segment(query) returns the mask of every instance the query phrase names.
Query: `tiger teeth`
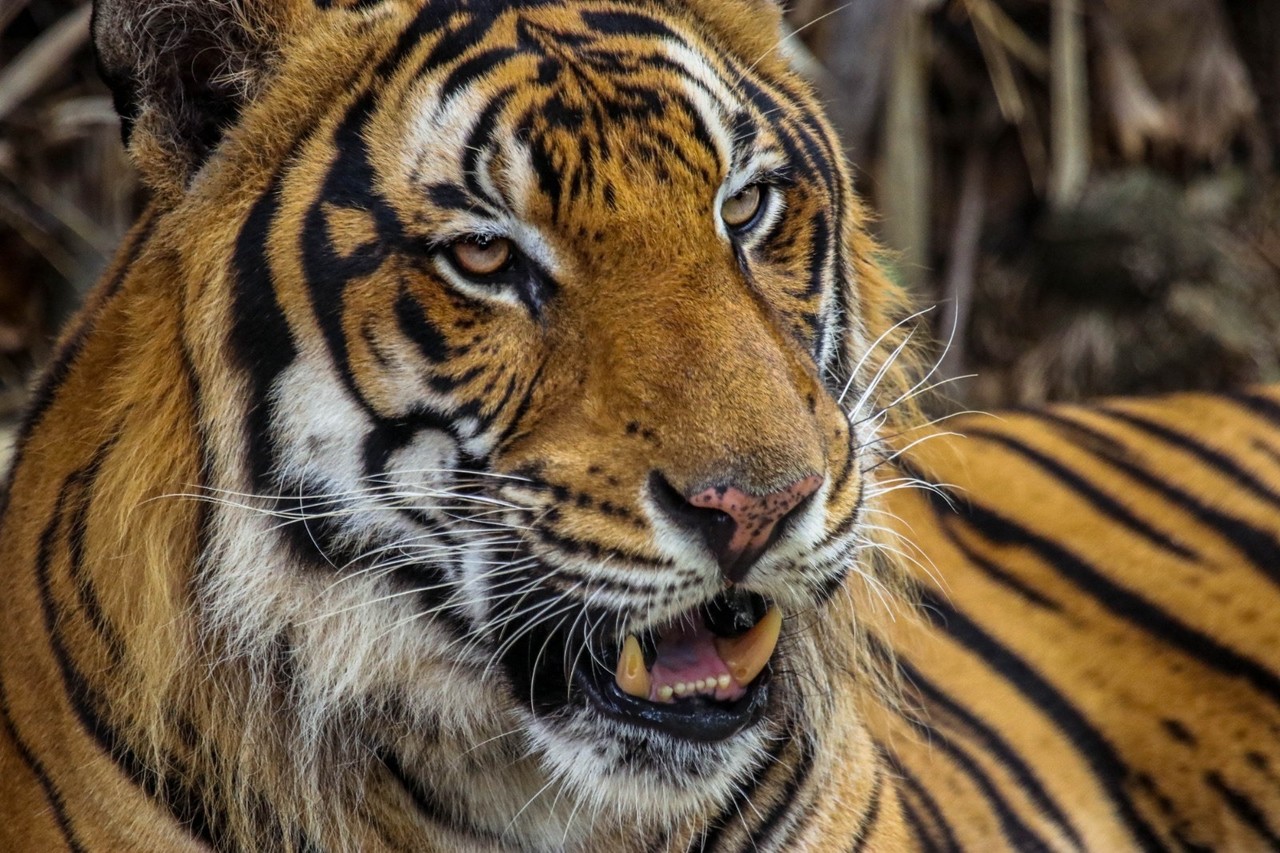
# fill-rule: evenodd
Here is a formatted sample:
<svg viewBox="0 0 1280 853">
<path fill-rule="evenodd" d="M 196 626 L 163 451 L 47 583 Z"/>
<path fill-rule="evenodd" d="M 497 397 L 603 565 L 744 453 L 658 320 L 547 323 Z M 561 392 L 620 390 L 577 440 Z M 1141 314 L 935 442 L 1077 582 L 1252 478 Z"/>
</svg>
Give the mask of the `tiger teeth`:
<svg viewBox="0 0 1280 853">
<path fill-rule="evenodd" d="M 717 638 L 715 642 L 718 654 L 728 669 L 729 673 L 738 684 L 746 686 L 762 671 L 772 655 L 778 641 L 782 619 L 780 609 L 772 606 L 760 621 L 744 634 L 736 638 Z"/>
<path fill-rule="evenodd" d="M 637 698 L 649 699 L 651 687 L 651 677 L 646 668 L 642 650 L 635 635 L 628 635 L 624 643 L 616 674 L 617 684 L 622 691 Z"/>
<path fill-rule="evenodd" d="M 674 697 L 685 697 L 699 694 L 714 695 L 717 686 L 726 687 L 731 683 L 730 676 L 722 673 L 718 678 L 714 677 L 686 682 L 680 682 L 670 685 L 662 685 L 656 692 L 657 698 L 663 701 L 669 701 Z"/>
<path fill-rule="evenodd" d="M 772 656 L 779 638 L 782 619 L 780 610 L 772 606 L 759 622 L 744 634 L 735 638 L 716 638 L 714 642 L 719 656 L 729 672 L 693 681 L 655 685 L 646 665 L 638 639 L 633 635 L 627 635 L 620 654 L 615 677 L 619 688 L 625 693 L 637 698 L 669 702 L 675 699 L 701 694 L 714 695 L 717 690 L 726 690 L 732 685 L 747 686 L 760 674 Z"/>
</svg>

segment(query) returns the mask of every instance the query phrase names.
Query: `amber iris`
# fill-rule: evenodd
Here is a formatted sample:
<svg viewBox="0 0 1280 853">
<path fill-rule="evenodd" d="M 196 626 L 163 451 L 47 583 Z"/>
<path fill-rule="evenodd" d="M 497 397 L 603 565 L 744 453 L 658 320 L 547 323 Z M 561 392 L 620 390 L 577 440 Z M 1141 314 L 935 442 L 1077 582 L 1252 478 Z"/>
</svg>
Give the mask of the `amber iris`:
<svg viewBox="0 0 1280 853">
<path fill-rule="evenodd" d="M 753 184 L 726 199 L 721 207 L 721 216 L 727 225 L 735 228 L 745 226 L 754 218 L 762 203 L 763 193 L 759 184 Z"/>
<path fill-rule="evenodd" d="M 500 271 L 509 261 L 513 252 L 511 241 L 504 238 L 473 238 L 454 243 L 450 248 L 452 257 L 459 270 L 468 275 L 477 276 L 486 276 Z"/>
</svg>

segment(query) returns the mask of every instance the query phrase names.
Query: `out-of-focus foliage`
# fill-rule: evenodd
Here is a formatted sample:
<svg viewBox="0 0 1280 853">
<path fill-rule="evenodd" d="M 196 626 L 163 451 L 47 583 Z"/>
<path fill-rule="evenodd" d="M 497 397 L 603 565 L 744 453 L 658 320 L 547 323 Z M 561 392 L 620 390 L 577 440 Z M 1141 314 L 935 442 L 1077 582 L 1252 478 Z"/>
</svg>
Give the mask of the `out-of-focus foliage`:
<svg viewBox="0 0 1280 853">
<path fill-rule="evenodd" d="M 877 105 L 846 126 L 867 192 L 885 215 L 881 232 L 923 301 L 935 303 L 933 333 L 951 344 L 942 371 L 945 376 L 978 375 L 950 385 L 951 395 L 980 406 L 1226 385 L 1280 378 L 1280 184 L 1276 172 L 1280 121 L 1280 4 L 1219 0 L 911 0 L 810 0 L 794 8 L 796 30 L 827 75 L 819 83 L 829 99 L 838 100 L 878 61 L 882 80 Z M 856 9 L 860 20 L 881 23 L 854 32 L 836 23 Z M 855 78 L 841 75 L 852 56 L 862 66 Z"/>
<path fill-rule="evenodd" d="M 120 143 L 119 127 L 107 90 L 98 79 L 88 42 L 88 6 L 73 0 L 0 0 L 0 422 L 21 405 L 30 374 L 48 355 L 51 340 L 66 317 L 100 273 L 141 204 L 136 178 Z"/>
<path fill-rule="evenodd" d="M 1229 0 L 792 0 L 788 16 L 795 34 L 783 44 L 821 90 L 876 209 L 894 274 L 937 308 L 930 315 L 934 337 L 951 343 L 941 374 L 979 376 L 949 385 L 950 395 L 976 406 L 1280 379 L 1280 184 L 1275 173 L 1280 131 L 1280 4 Z M 0 422 L 20 404 L 29 374 L 47 355 L 52 334 L 103 266 L 141 204 L 140 190 L 121 147 L 109 96 L 96 77 L 87 37 L 87 6 L 79 0 L 0 0 Z"/>
</svg>

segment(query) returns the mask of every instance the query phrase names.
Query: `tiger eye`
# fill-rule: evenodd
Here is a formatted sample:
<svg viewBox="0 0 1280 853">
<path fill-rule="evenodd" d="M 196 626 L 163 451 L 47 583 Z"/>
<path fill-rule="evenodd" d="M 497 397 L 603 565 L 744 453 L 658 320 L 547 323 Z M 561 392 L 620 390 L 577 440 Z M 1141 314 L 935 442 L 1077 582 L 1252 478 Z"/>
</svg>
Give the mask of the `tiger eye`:
<svg viewBox="0 0 1280 853">
<path fill-rule="evenodd" d="M 487 276 L 499 271 L 506 265 L 512 255 L 512 245 L 510 240 L 504 238 L 486 239 L 473 238 L 455 243 L 450 247 L 453 260 L 461 271 L 469 275 L 478 276 Z"/>
<path fill-rule="evenodd" d="M 723 202 L 721 210 L 721 217 L 727 225 L 734 228 L 744 226 L 753 219 L 761 205 L 763 194 L 759 184 L 753 184 L 743 189 Z"/>
</svg>

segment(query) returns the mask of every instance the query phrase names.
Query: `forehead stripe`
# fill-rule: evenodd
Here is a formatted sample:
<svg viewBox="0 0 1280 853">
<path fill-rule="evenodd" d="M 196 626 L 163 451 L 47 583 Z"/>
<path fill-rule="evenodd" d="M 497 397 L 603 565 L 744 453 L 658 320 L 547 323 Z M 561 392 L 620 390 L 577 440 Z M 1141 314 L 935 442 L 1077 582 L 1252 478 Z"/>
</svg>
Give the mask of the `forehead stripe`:
<svg viewBox="0 0 1280 853">
<path fill-rule="evenodd" d="M 462 161 L 463 179 L 468 190 L 477 197 L 487 201 L 494 207 L 503 208 L 503 200 L 494 198 L 480 180 L 480 162 L 482 155 L 492 150 L 494 133 L 498 117 L 505 108 L 515 91 L 515 87 L 507 87 L 493 94 L 473 125 L 467 140 L 467 146 Z"/>
<path fill-rule="evenodd" d="M 443 103 L 475 79 L 492 73 L 498 70 L 500 66 L 524 52 L 518 49 L 509 47 L 499 47 L 484 50 L 458 63 L 444 80 L 437 96 L 438 101 Z"/>
<path fill-rule="evenodd" d="M 581 13 L 582 20 L 595 31 L 602 34 L 643 37 L 655 37 L 674 40 L 687 47 L 687 43 L 674 31 L 658 20 L 634 11 L 611 11 L 607 12 L 586 10 Z"/>
</svg>

